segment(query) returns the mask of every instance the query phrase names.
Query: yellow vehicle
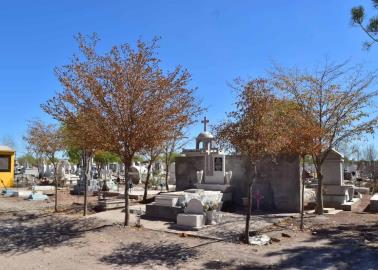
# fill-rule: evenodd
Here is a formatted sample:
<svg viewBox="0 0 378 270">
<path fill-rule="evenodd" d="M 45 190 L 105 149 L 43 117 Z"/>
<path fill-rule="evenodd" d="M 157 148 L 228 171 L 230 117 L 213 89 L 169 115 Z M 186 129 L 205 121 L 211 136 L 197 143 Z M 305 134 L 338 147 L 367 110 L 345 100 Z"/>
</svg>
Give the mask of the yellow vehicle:
<svg viewBox="0 0 378 270">
<path fill-rule="evenodd" d="M 15 151 L 9 147 L 5 146 L 0 146 L 0 188 L 9 187 L 13 187 L 14 183 L 14 163 Z"/>
</svg>

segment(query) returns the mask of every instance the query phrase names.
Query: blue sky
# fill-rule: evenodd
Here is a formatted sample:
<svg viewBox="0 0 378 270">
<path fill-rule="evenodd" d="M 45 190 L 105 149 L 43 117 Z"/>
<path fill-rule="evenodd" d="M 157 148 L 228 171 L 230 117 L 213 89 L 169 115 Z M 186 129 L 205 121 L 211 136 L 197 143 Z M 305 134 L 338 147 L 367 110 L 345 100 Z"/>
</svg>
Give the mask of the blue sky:
<svg viewBox="0 0 378 270">
<path fill-rule="evenodd" d="M 378 46 L 374 47 L 368 51 L 362 49 L 362 44 L 367 38 L 361 30 L 350 25 L 350 8 L 361 3 L 369 8 L 370 1 L 323 0 L 319 1 L 300 0 L 228 1 L 219 0 L 211 1 L 164 1 L 160 0 L 148 1 L 37 1 L 2 1 L 0 3 L 0 141 L 5 136 L 13 137 L 16 142 L 19 154 L 24 154 L 25 148 L 22 138 L 27 128 L 27 121 L 34 118 L 40 118 L 47 121 L 52 121 L 40 108 L 40 104 L 53 96 L 60 87 L 53 73 L 53 68 L 68 63 L 70 58 L 78 49 L 72 35 L 79 32 L 86 34 L 97 32 L 101 39 L 100 48 L 104 50 L 115 44 L 125 42 L 134 43 L 138 37 L 149 40 L 154 36 L 161 36 L 159 54 L 163 61 L 162 66 L 167 70 L 179 64 L 188 69 L 192 74 L 192 87 L 198 87 L 197 94 L 208 109 L 207 117 L 214 123 L 224 118 L 226 111 L 231 109 L 233 97 L 227 83 L 237 76 L 246 77 L 262 76 L 276 62 L 289 67 L 295 66 L 309 68 L 322 64 L 326 56 L 334 61 L 342 61 L 348 59 L 353 63 L 364 63 L 368 69 L 376 69 L 378 65 Z M 202 126 L 198 123 L 191 131 L 193 137 L 201 130 Z"/>
</svg>

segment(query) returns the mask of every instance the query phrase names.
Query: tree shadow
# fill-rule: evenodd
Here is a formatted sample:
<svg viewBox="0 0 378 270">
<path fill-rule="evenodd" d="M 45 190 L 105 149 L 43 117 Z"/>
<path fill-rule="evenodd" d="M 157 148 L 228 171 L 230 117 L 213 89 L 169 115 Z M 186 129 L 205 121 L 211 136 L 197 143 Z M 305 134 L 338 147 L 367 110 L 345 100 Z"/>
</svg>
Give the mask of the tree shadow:
<svg viewBox="0 0 378 270">
<path fill-rule="evenodd" d="M 275 269 L 274 267 L 270 266 L 263 266 L 257 263 L 249 264 L 241 264 L 236 260 L 225 261 L 227 262 L 219 261 L 210 261 L 203 264 L 203 268 L 206 269 L 218 269 L 237 270 L 256 270 L 271 269 Z"/>
<path fill-rule="evenodd" d="M 163 265 L 163 264 L 171 267 L 197 257 L 199 252 L 197 249 L 176 243 L 165 244 L 165 243 L 146 244 L 142 242 L 136 242 L 128 245 L 121 245 L 118 249 L 114 250 L 112 254 L 102 257 L 99 261 L 112 265 L 124 266 L 125 265 L 137 265 L 141 264 L 145 265 L 158 264 Z"/>
<path fill-rule="evenodd" d="M 277 265 L 278 269 L 297 268 L 306 270 L 319 269 L 326 269 L 330 268 L 337 269 L 378 269 L 378 224 L 364 225 L 357 225 L 349 224 L 330 228 L 320 229 L 306 242 L 314 242 L 314 246 L 297 246 L 293 248 L 283 249 L 279 251 L 269 253 L 265 256 L 283 256 L 281 262 Z M 315 241 L 328 240 L 327 244 L 316 246 Z"/>
<path fill-rule="evenodd" d="M 6 217 L 6 219 L 2 217 L 0 228 L 0 253 L 6 254 L 7 253 L 12 254 L 23 253 L 37 249 L 41 249 L 49 247 L 56 247 L 64 244 L 73 246 L 74 244 L 72 240 L 79 238 L 86 232 L 106 227 L 94 219 L 72 218 L 66 218 L 55 214 L 33 214 L 17 213 Z"/>
</svg>

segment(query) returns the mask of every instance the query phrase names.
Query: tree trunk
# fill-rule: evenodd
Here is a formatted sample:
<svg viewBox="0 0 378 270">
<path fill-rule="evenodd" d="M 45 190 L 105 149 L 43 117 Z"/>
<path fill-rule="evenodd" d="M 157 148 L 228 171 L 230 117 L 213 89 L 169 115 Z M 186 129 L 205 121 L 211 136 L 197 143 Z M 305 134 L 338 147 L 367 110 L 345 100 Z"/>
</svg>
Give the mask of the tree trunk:
<svg viewBox="0 0 378 270">
<path fill-rule="evenodd" d="M 252 189 L 252 180 L 248 185 L 248 200 L 246 216 L 246 220 L 244 236 L 244 240 L 246 244 L 250 244 L 249 238 L 250 222 L 251 211 L 252 203 L 252 195 L 251 197 Z"/>
<path fill-rule="evenodd" d="M 165 174 L 165 182 L 167 193 L 169 190 L 168 180 L 169 172 L 169 165 L 166 165 Z"/>
<path fill-rule="evenodd" d="M 246 244 L 250 244 L 249 238 L 250 222 L 251 213 L 252 203 L 252 193 L 253 185 L 257 176 L 257 168 L 256 164 L 253 164 L 254 169 L 254 173 L 252 181 L 248 184 L 248 201 L 246 215 L 246 219 L 244 236 L 244 240 Z"/>
<path fill-rule="evenodd" d="M 83 216 L 86 216 L 87 212 L 87 193 L 88 189 L 87 171 L 88 166 L 87 161 L 87 155 L 85 151 L 82 151 L 83 168 L 83 172 L 84 190 L 84 201 Z"/>
<path fill-rule="evenodd" d="M 170 155 L 168 156 L 167 154 L 165 161 L 166 168 L 165 169 L 165 180 L 166 190 L 168 193 L 169 189 L 168 181 L 169 171 L 170 159 Z"/>
<path fill-rule="evenodd" d="M 147 172 L 146 180 L 145 182 L 145 186 L 143 198 L 143 202 L 146 202 L 147 200 L 148 184 L 149 184 L 150 176 L 151 169 L 152 163 L 152 161 L 150 161 L 148 165 Z"/>
<path fill-rule="evenodd" d="M 57 169 L 54 163 L 53 162 L 54 172 L 55 188 L 55 199 L 54 208 L 54 212 L 58 212 L 58 186 L 57 173 Z M 54 160 L 54 157 L 53 158 Z"/>
<path fill-rule="evenodd" d="M 125 170 L 125 190 L 124 194 L 125 204 L 125 208 L 124 210 L 125 212 L 124 227 L 129 226 L 129 216 L 130 218 L 129 211 L 129 173 L 129 169 L 131 165 L 131 161 L 126 161 L 124 162 Z"/>
<path fill-rule="evenodd" d="M 320 166 L 318 166 L 317 173 L 318 180 L 317 195 L 316 193 L 317 205 L 315 211 L 315 213 L 319 215 L 323 215 L 324 214 L 323 201 L 323 176 L 321 172 Z"/>
<path fill-rule="evenodd" d="M 305 156 L 303 156 L 302 159 L 302 175 L 301 180 L 302 184 L 301 191 L 301 215 L 300 226 L 300 230 L 303 231 L 304 227 L 304 202 L 305 180 Z"/>
</svg>

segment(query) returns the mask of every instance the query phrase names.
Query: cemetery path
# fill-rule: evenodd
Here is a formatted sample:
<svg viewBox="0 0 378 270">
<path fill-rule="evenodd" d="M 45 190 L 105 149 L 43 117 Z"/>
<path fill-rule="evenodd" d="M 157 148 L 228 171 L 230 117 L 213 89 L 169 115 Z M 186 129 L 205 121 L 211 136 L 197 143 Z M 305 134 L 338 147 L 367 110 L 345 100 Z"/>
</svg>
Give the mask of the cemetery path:
<svg viewBox="0 0 378 270">
<path fill-rule="evenodd" d="M 342 212 L 335 215 L 326 215 L 322 217 L 306 216 L 306 232 L 297 231 L 297 218 L 288 218 L 264 228 L 264 232 L 275 239 L 272 244 L 262 247 L 248 246 L 238 243 L 173 234 L 133 227 L 125 228 L 91 217 L 84 218 L 79 215 L 62 213 L 54 214 L 49 211 L 26 210 L 7 213 L 4 209 L 0 209 L 0 270 L 29 269 L 54 269 L 58 270 L 73 269 L 83 270 L 124 269 L 228 269 L 232 270 L 257 269 L 378 269 L 378 214 Z M 9 198 L 0 198 L 0 208 L 4 203 L 4 199 L 9 202 Z M 15 208 L 18 208 L 17 202 L 11 200 Z"/>
</svg>

